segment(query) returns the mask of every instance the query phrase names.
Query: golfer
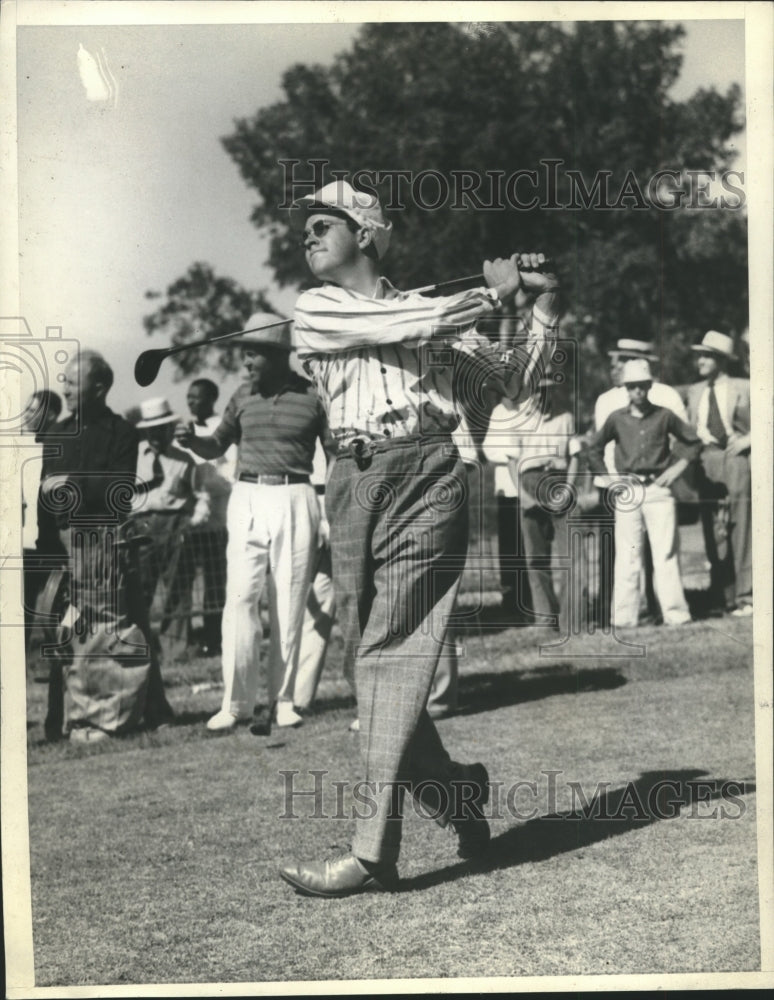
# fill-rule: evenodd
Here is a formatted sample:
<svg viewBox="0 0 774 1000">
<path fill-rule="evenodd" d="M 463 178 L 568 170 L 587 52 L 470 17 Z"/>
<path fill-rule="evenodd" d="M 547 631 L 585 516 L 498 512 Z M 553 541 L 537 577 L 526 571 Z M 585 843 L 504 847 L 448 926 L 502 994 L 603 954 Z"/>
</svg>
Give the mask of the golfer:
<svg viewBox="0 0 774 1000">
<path fill-rule="evenodd" d="M 359 810 L 351 853 L 333 861 L 290 864 L 280 874 L 301 894 L 335 897 L 395 887 L 401 836 L 401 805 L 405 788 L 443 826 L 451 823 L 458 836 L 460 857 L 470 857 L 486 849 L 491 833 L 480 807 L 488 801 L 488 773 L 482 764 L 462 765 L 451 760 L 425 707 L 458 587 L 467 549 L 466 471 L 450 436 L 459 421 L 452 385 L 486 382 L 489 391 L 517 398 L 532 391 L 557 325 L 557 280 L 540 272 L 543 255 L 526 254 L 483 264 L 487 287 L 437 299 L 397 291 L 379 271 L 392 234 L 376 199 L 339 180 L 294 203 L 291 222 L 301 233 L 309 269 L 324 286 L 303 293 L 296 304 L 295 331 L 299 358 L 318 389 L 339 449 L 327 486 L 334 579 L 340 624 L 354 667 L 368 803 Z M 472 329 L 477 321 L 509 302 L 520 288 L 536 295 L 531 333 L 524 354 L 505 357 Z"/>
</svg>

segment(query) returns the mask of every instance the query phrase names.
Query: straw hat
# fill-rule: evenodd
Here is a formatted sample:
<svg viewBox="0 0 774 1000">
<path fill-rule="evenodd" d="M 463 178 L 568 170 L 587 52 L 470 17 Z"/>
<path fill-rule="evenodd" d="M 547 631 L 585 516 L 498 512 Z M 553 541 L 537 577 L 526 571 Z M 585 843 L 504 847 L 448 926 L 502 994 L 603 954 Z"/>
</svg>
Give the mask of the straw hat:
<svg viewBox="0 0 774 1000">
<path fill-rule="evenodd" d="M 616 343 L 616 347 L 607 352 L 609 356 L 625 355 L 634 358 L 639 358 L 649 361 L 655 362 L 659 360 L 658 356 L 655 352 L 655 346 L 653 342 L 648 342 L 635 339 L 619 339 Z"/>
<path fill-rule="evenodd" d="M 147 428 L 164 424 L 178 422 L 180 418 L 172 410 L 166 398 L 162 397 L 158 397 L 140 402 L 140 420 L 136 423 L 137 428 Z"/>
<path fill-rule="evenodd" d="M 714 330 L 710 330 L 704 336 L 699 345 L 692 345 L 692 350 L 697 352 L 714 354 L 725 358 L 729 360 L 737 360 L 734 350 L 734 346 L 733 339 L 729 336 Z"/>
</svg>

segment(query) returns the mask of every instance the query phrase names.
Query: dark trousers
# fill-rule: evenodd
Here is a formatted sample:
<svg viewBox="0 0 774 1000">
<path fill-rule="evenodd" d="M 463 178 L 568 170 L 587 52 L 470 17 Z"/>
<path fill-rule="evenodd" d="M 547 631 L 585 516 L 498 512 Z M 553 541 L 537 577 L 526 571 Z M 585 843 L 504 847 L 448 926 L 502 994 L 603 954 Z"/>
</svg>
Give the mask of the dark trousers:
<svg viewBox="0 0 774 1000">
<path fill-rule="evenodd" d="M 528 576 L 524 569 L 523 548 L 521 539 L 520 508 L 518 497 L 497 496 L 498 551 L 500 568 L 500 579 L 503 596 L 503 608 L 519 617 L 529 617 L 532 605 Z"/>
<path fill-rule="evenodd" d="M 568 627 L 566 599 L 567 580 L 565 571 L 557 574 L 555 585 L 552 569 L 552 551 L 556 550 L 559 557 L 568 555 L 567 517 L 563 514 L 554 514 L 538 506 L 522 508 L 520 521 L 525 555 L 527 560 L 529 583 L 535 624 L 558 627 L 564 635 Z"/>
<path fill-rule="evenodd" d="M 706 552 L 711 568 L 711 597 L 720 605 L 730 607 L 752 603 L 752 512 L 750 454 L 735 456 L 718 448 L 704 448 L 702 455 L 703 474 L 700 478 L 702 521 Z"/>
<path fill-rule="evenodd" d="M 339 622 L 354 669 L 365 778 L 373 803 L 359 812 L 352 846 L 355 855 L 369 861 L 394 861 L 398 858 L 401 836 L 401 781 L 415 790 L 424 782 L 434 782 L 435 808 L 439 785 L 445 788 L 453 808 L 451 782 L 458 773 L 425 707 L 456 596 L 467 549 L 467 481 L 464 466 L 450 440 L 399 439 L 357 457 L 347 453 L 336 460 L 327 485 L 326 502 L 331 528 L 332 561 Z"/>
<path fill-rule="evenodd" d="M 169 606 L 182 616 L 186 608 L 191 609 L 193 584 L 197 572 L 201 567 L 203 583 L 203 624 L 202 641 L 212 653 L 221 648 L 221 624 L 225 601 L 227 532 L 225 528 L 218 530 L 193 530 L 185 532 L 177 566 L 169 593 Z"/>
</svg>

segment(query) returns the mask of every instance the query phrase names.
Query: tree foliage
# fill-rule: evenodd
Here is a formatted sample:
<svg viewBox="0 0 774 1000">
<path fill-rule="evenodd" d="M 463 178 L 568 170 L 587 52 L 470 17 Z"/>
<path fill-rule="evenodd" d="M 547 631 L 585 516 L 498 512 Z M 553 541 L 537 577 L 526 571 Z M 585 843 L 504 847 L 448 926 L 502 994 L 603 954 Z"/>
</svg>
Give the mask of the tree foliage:
<svg viewBox="0 0 774 1000">
<path fill-rule="evenodd" d="M 182 344 L 239 330 L 254 311 L 261 310 L 273 311 L 263 293 L 249 291 L 232 279 L 218 276 L 209 264 L 197 262 L 190 266 L 186 273 L 169 285 L 164 294 L 164 301 L 154 313 L 144 316 L 143 323 L 147 334 L 163 333 L 170 346 Z M 227 372 L 236 372 L 241 364 L 235 351 L 222 346 L 175 354 L 171 358 L 176 370 L 175 379 L 183 378 L 204 368 L 218 368 Z M 148 291 L 145 298 L 153 300 L 162 298 L 162 292 Z"/>
<path fill-rule="evenodd" d="M 668 95 L 681 70 L 681 27 L 657 22 L 579 22 L 573 25 L 542 23 L 451 24 L 445 23 L 367 24 L 330 67 L 296 64 L 283 75 L 284 99 L 234 123 L 234 131 L 222 141 L 247 184 L 260 197 L 251 220 L 270 234 L 270 264 L 280 285 L 305 285 L 310 279 L 283 207 L 296 193 L 291 180 L 328 181 L 332 171 L 438 171 L 454 191 L 453 171 L 466 170 L 485 178 L 477 196 L 485 202 L 494 171 L 507 178 L 519 170 L 538 172 L 536 185 L 522 189 L 537 196 L 538 206 L 482 210 L 449 198 L 434 212 L 417 203 L 409 183 L 375 185 L 384 202 L 401 193 L 402 207 L 389 213 L 395 229 L 385 272 L 399 286 L 412 287 L 478 272 L 482 259 L 525 249 L 545 250 L 556 260 L 566 291 L 565 330 L 581 339 L 586 368 L 596 370 L 609 345 L 620 336 L 647 337 L 661 345 L 665 377 L 683 383 L 693 376 L 682 369 L 691 343 L 710 327 L 738 334 L 747 323 L 746 218 L 736 198 L 736 208 L 699 208 L 686 170 L 723 172 L 732 165 L 731 139 L 742 129 L 739 89 L 701 91 L 678 103 Z M 682 207 L 664 211 L 642 201 L 651 177 L 671 169 L 687 193 Z M 593 202 L 594 182 L 606 176 L 611 210 Z M 572 190 L 570 171 L 582 180 L 590 202 L 587 209 Z M 547 159 L 558 161 L 556 190 L 552 190 Z M 325 173 L 310 164 L 310 159 L 329 161 Z M 279 161 L 298 161 L 292 174 Z"/>
</svg>

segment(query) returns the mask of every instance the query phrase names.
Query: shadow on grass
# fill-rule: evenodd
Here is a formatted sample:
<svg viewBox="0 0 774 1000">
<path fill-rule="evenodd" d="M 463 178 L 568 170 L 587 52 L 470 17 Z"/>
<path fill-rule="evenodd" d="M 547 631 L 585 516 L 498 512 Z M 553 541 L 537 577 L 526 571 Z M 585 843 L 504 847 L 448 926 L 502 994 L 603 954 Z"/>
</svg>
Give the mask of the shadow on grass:
<svg viewBox="0 0 774 1000">
<path fill-rule="evenodd" d="M 572 851 L 679 816 L 682 810 L 690 809 L 689 817 L 697 819 L 716 818 L 739 819 L 747 809 L 741 796 L 755 792 L 755 782 L 747 779 L 723 779 L 707 777 L 708 772 L 696 768 L 670 771 L 649 771 L 620 788 L 603 790 L 587 801 L 580 789 L 577 796 L 578 807 L 564 812 L 555 812 L 532 818 L 491 840 L 485 857 L 474 861 L 463 862 L 401 881 L 400 892 L 411 892 L 450 882 L 475 872 L 484 873 L 547 860 L 557 855 Z M 711 809 L 707 807 L 712 803 L 719 803 Z"/>
<path fill-rule="evenodd" d="M 725 616 L 724 610 L 718 606 L 717 602 L 709 590 L 686 590 L 685 595 L 693 621 L 721 618 Z"/>
<path fill-rule="evenodd" d="M 207 722 L 214 714 L 214 710 L 199 711 L 179 711 L 175 712 L 174 727 L 183 726 L 196 725 Z"/>
<path fill-rule="evenodd" d="M 578 669 L 569 663 L 558 663 L 526 674 L 522 671 L 478 673 L 460 677 L 460 700 L 464 703 L 456 715 L 467 715 L 559 695 L 615 689 L 627 683 L 626 679 L 616 668 Z"/>
<path fill-rule="evenodd" d="M 626 679 L 616 668 L 578 669 L 571 663 L 562 662 L 528 671 L 498 671 L 475 673 L 459 676 L 460 699 L 464 704 L 453 716 L 468 715 L 558 695 L 614 689 L 627 683 Z M 341 710 L 356 709 L 356 701 L 350 694 L 317 700 L 315 715 Z"/>
</svg>

